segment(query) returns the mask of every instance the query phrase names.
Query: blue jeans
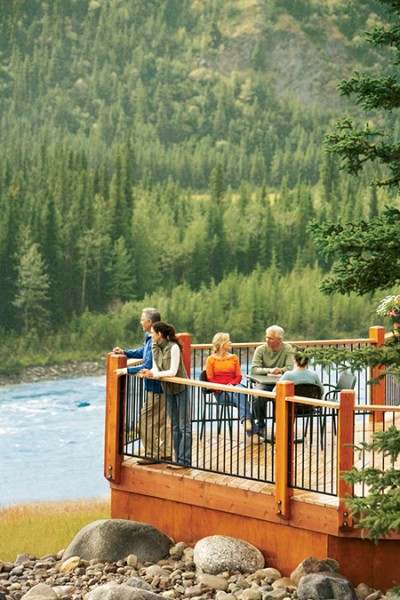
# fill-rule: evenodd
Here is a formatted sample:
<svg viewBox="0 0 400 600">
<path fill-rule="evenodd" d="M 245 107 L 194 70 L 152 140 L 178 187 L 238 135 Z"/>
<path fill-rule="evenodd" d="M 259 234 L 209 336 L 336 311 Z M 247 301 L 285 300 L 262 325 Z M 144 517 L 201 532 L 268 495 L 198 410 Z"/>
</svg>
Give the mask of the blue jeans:
<svg viewBox="0 0 400 600">
<path fill-rule="evenodd" d="M 225 394 L 228 398 L 228 401 L 232 403 L 238 410 L 239 415 L 239 419 L 241 423 L 245 420 L 252 420 L 252 432 L 247 433 L 249 436 L 257 432 L 257 426 L 253 423 L 253 419 L 249 401 L 247 395 L 241 394 L 237 392 L 227 393 L 229 392 L 222 392 L 219 394 L 215 392 L 215 397 L 216 401 L 220 404 L 224 404 L 225 400 Z M 238 388 L 246 388 L 242 384 L 238 384 L 233 387 Z"/>
<path fill-rule="evenodd" d="M 166 393 L 166 397 L 167 409 L 171 422 L 173 442 L 176 463 L 187 465 L 191 465 L 191 452 L 192 438 L 190 412 L 190 399 L 189 388 L 185 387 L 183 391 L 177 394 Z"/>
</svg>

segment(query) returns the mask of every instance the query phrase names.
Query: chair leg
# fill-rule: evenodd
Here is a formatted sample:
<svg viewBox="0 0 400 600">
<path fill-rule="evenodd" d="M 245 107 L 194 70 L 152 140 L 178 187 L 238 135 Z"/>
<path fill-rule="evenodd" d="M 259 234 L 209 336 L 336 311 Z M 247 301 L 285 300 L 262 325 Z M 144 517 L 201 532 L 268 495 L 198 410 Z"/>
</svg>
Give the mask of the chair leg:
<svg viewBox="0 0 400 600">
<path fill-rule="evenodd" d="M 207 406 L 205 400 L 204 401 L 202 411 L 201 421 L 200 430 L 200 440 L 202 440 L 205 426 L 206 418 L 206 412 Z"/>
<path fill-rule="evenodd" d="M 232 406 L 224 401 L 224 404 L 218 405 L 217 409 L 218 413 L 217 412 L 218 424 L 218 434 L 220 434 L 222 429 L 222 421 L 224 424 L 228 423 L 229 431 L 231 441 L 233 436 L 232 431 L 233 431 L 232 424 L 233 417 L 232 410 Z"/>
<path fill-rule="evenodd" d="M 321 450 L 324 450 L 324 433 L 326 430 L 326 409 L 321 409 L 319 415 L 318 419 L 319 419 L 320 439 Z"/>
</svg>

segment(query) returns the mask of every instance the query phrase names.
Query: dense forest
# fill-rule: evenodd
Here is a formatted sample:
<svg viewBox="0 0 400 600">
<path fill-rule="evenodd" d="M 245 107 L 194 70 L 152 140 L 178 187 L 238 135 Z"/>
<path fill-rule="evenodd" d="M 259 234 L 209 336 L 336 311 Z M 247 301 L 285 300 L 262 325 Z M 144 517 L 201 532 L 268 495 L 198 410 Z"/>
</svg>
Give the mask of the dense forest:
<svg viewBox="0 0 400 600">
<path fill-rule="evenodd" d="M 360 3 L 343 0 L 144 0 L 0 0 L 0 103 L 2 151 L 0 155 L 0 324 L 2 365 L 11 364 L 9 346 L 27 362 L 74 355 L 93 356 L 115 345 L 129 345 L 142 336 L 138 322 L 142 305 L 154 305 L 179 329 L 191 332 L 195 341 L 209 341 L 217 329 L 229 331 L 234 341 L 261 339 L 266 325 L 279 321 L 290 339 L 367 335 L 368 325 L 382 322 L 373 314 L 382 294 L 365 297 L 323 297 L 319 291 L 320 280 L 330 267 L 318 256 L 307 228 L 310 221 L 332 219 L 345 222 L 374 217 L 387 203 L 397 203 L 388 190 L 369 186 L 370 170 L 353 179 L 340 172 L 336 159 L 324 151 L 324 137 L 344 111 L 353 112 L 335 92 L 339 80 L 357 70 L 377 69 L 384 74 L 391 61 L 365 43 L 364 31 L 389 19 L 375 0 Z M 400 123 L 377 115 L 374 126 L 393 129 L 398 140 Z"/>
</svg>

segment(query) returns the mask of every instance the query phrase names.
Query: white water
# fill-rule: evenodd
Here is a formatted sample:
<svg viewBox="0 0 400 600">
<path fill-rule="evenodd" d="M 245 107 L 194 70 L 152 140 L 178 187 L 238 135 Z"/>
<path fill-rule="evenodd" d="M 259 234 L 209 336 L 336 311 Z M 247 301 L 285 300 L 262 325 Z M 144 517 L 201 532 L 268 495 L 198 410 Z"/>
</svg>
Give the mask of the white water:
<svg viewBox="0 0 400 600">
<path fill-rule="evenodd" d="M 109 486 L 103 475 L 105 405 L 105 376 L 50 381 L 0 388 L 0 506 L 37 501 L 108 497 Z"/>
</svg>

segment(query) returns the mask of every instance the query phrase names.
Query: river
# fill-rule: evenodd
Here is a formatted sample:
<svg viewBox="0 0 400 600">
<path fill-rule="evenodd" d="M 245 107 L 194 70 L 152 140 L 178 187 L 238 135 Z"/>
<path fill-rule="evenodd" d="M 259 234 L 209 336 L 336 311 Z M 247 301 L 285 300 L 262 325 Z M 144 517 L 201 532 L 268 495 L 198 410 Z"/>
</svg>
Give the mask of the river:
<svg viewBox="0 0 400 600">
<path fill-rule="evenodd" d="M 79 378 L 48 381 L 5 387 L 0 387 L 0 466 L 1 472 L 0 507 L 22 503 L 108 497 L 109 487 L 103 476 L 105 402 L 105 376 L 91 376 Z"/>
</svg>

